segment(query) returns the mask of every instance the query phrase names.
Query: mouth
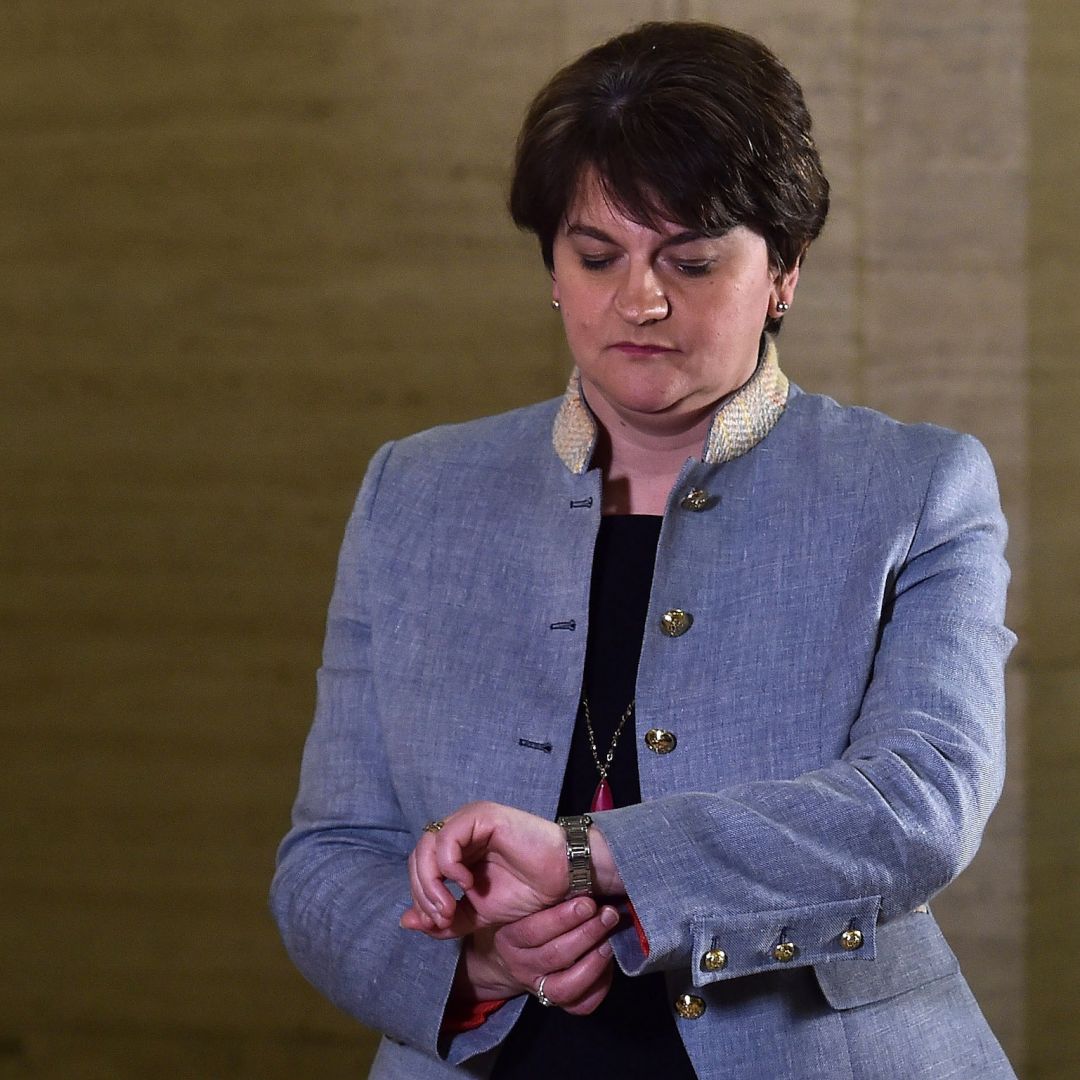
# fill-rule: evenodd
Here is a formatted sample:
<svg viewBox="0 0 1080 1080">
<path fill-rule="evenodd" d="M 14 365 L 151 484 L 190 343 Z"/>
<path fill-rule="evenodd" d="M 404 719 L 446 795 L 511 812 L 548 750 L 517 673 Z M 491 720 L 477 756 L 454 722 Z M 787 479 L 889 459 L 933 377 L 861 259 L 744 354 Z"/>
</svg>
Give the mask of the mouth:
<svg viewBox="0 0 1080 1080">
<path fill-rule="evenodd" d="M 652 356 L 661 355 L 677 351 L 676 349 L 664 345 L 648 343 L 637 343 L 629 341 L 620 341 L 610 346 L 611 349 L 633 356 Z"/>
</svg>

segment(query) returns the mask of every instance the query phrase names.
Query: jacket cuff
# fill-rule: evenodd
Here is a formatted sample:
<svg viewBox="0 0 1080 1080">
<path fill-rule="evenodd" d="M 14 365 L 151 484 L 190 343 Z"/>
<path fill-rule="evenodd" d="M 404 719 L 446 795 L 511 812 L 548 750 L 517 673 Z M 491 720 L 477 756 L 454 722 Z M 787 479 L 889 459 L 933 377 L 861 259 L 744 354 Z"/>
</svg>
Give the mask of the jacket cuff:
<svg viewBox="0 0 1080 1080">
<path fill-rule="evenodd" d="M 499 1008 L 490 1012 L 481 1024 L 456 1034 L 446 1032 L 447 1038 L 440 1039 L 439 1056 L 452 1065 L 459 1066 L 480 1054 L 493 1050 L 505 1039 L 520 1015 L 528 999 L 527 995 L 523 994 L 508 1001 Z"/>
<path fill-rule="evenodd" d="M 769 911 L 733 914 L 698 914 L 691 919 L 692 979 L 695 987 L 759 972 L 845 960 L 874 960 L 876 953 L 876 926 L 881 903 L 880 896 Z"/>
<path fill-rule="evenodd" d="M 457 1005 L 453 1002 L 449 1003 L 443 1017 L 440 1033 L 440 1039 L 448 1038 L 460 1033 L 476 1029 L 484 1023 L 490 1015 L 506 1004 L 509 999 L 499 999 L 487 1001 L 469 1003 L 465 1005 Z"/>
</svg>

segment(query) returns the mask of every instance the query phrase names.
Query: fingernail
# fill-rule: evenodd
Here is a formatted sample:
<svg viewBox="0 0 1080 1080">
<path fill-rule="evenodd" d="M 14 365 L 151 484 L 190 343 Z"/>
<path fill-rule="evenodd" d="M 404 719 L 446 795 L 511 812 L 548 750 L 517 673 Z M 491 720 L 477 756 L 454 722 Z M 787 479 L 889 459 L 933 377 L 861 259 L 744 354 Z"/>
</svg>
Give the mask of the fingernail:
<svg viewBox="0 0 1080 1080">
<path fill-rule="evenodd" d="M 588 900 L 581 899 L 575 902 L 573 906 L 573 913 L 580 917 L 585 918 L 591 913 L 592 905 Z"/>
<path fill-rule="evenodd" d="M 610 907 L 605 907 L 600 914 L 602 924 L 608 927 L 613 927 L 619 922 L 619 916 L 616 910 Z"/>
<path fill-rule="evenodd" d="M 613 952 L 613 949 L 609 941 L 604 941 L 599 947 L 598 952 L 599 950 L 600 955 L 606 958 L 611 956 Z"/>
</svg>

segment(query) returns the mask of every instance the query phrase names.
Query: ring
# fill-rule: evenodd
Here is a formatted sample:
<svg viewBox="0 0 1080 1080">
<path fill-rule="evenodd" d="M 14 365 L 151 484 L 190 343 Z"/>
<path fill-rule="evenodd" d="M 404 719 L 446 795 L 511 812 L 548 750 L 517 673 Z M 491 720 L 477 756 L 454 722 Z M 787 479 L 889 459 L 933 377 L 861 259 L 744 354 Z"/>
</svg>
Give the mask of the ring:
<svg viewBox="0 0 1080 1080">
<path fill-rule="evenodd" d="M 544 993 L 544 986 L 547 975 L 540 978 L 536 992 L 536 996 L 539 1004 L 545 1007 L 552 1007 L 555 1003 Z"/>
<path fill-rule="evenodd" d="M 438 833 L 444 826 L 445 822 L 442 820 L 433 820 L 423 826 L 423 832 L 430 833 Z"/>
</svg>

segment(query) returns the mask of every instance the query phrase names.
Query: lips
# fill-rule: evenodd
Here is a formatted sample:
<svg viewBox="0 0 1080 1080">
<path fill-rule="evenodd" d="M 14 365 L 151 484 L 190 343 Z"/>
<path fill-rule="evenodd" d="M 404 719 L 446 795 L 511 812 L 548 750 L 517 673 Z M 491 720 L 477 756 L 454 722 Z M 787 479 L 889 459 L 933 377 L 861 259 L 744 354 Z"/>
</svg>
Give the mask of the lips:
<svg viewBox="0 0 1080 1080">
<path fill-rule="evenodd" d="M 638 343 L 627 341 L 623 341 L 613 344 L 610 348 L 630 355 L 643 356 L 652 356 L 678 351 L 673 348 L 659 344 L 647 343 Z"/>
</svg>

